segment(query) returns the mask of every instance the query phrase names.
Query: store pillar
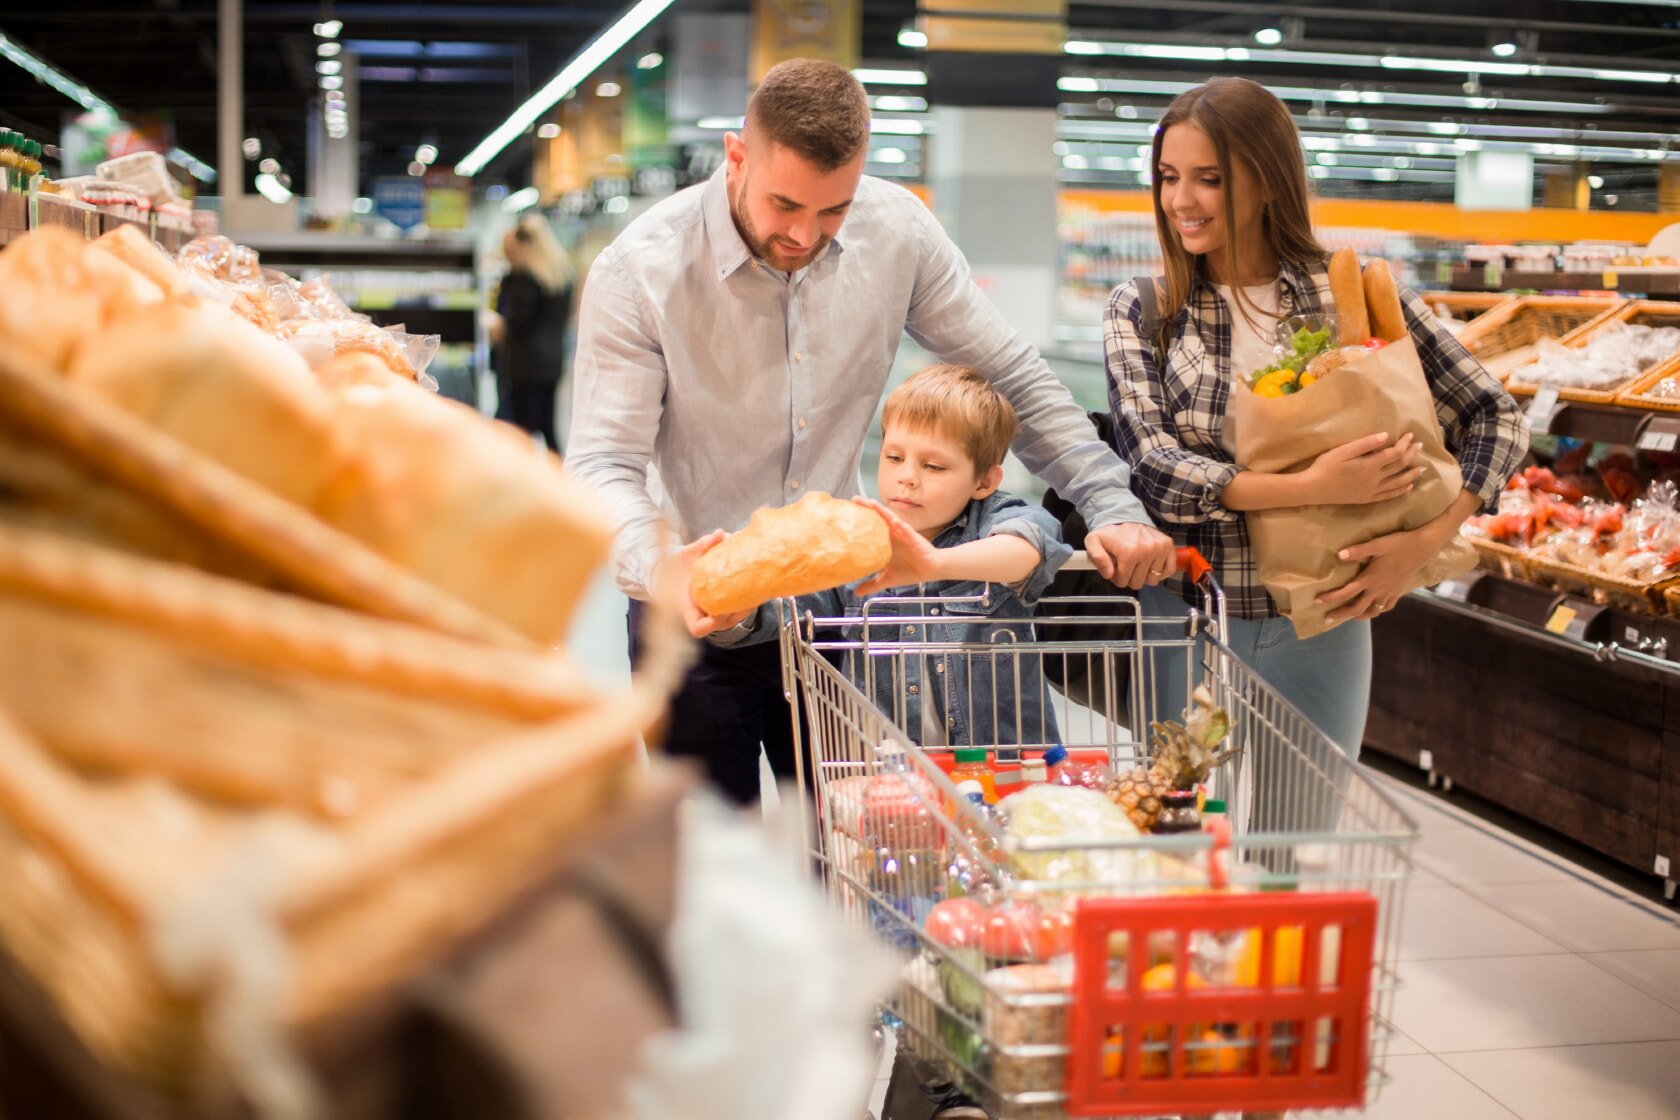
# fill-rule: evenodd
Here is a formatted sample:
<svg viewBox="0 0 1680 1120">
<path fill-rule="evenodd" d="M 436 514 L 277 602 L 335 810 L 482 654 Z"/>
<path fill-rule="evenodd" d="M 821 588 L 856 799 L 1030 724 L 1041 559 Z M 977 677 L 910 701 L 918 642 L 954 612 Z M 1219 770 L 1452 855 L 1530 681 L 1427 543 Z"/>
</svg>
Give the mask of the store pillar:
<svg viewBox="0 0 1680 1120">
<path fill-rule="evenodd" d="M 1550 169 L 1545 173 L 1543 202 L 1547 208 L 1586 210 L 1590 205 L 1590 186 L 1587 180 L 1587 173 L 1584 165 Z"/>
<path fill-rule="evenodd" d="M 1659 212 L 1680 212 L 1680 162 L 1666 161 L 1659 165 L 1658 177 L 1657 208 Z"/>
<path fill-rule="evenodd" d="M 1533 156 L 1525 152 L 1512 152 L 1474 150 L 1462 152 L 1458 157 L 1455 184 L 1455 203 L 1460 209 L 1481 210 L 1530 210 L 1533 205 L 1534 175 Z"/>
<path fill-rule="evenodd" d="M 1058 276 L 1056 126 L 1061 47 L 1066 35 L 1066 7 L 1062 0 L 921 0 L 919 26 L 927 38 L 926 64 L 934 134 L 927 146 L 927 180 L 936 214 L 969 260 L 976 281 L 1023 336 L 1042 349 L 1054 342 L 1055 298 Z"/>
</svg>

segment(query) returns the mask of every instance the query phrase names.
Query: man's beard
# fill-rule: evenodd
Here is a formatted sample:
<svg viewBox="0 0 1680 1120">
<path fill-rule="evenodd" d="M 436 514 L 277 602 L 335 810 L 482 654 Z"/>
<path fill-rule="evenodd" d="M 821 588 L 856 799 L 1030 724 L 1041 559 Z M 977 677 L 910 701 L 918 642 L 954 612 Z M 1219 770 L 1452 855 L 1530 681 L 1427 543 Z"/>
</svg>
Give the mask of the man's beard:
<svg viewBox="0 0 1680 1120">
<path fill-rule="evenodd" d="M 760 235 L 740 201 L 748 192 L 748 179 L 743 175 L 740 188 L 731 199 L 731 211 L 738 230 L 754 256 L 785 272 L 792 272 L 811 264 L 832 239 L 827 235 L 820 236 L 817 244 L 804 253 L 793 255 L 778 247 L 779 238 L 773 236 L 767 239 Z"/>
</svg>

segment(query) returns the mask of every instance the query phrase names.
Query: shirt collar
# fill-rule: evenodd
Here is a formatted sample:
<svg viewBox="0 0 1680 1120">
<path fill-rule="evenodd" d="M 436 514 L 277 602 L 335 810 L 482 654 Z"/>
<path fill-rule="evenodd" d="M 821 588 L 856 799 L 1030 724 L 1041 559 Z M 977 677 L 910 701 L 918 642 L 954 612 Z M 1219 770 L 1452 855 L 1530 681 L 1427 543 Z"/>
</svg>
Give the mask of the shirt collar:
<svg viewBox="0 0 1680 1120">
<path fill-rule="evenodd" d="M 702 214 L 708 240 L 720 280 L 726 278 L 754 259 L 735 222 L 730 203 L 727 181 L 727 163 L 716 170 L 703 189 Z M 842 238 L 838 232 L 807 270 L 843 252 Z"/>
</svg>

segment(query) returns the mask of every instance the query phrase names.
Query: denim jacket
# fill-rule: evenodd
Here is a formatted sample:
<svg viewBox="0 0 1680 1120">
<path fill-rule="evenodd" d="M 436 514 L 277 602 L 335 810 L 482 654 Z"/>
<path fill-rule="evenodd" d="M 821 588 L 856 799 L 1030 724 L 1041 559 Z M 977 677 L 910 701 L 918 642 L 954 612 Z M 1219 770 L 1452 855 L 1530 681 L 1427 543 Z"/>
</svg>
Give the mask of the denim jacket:
<svg viewBox="0 0 1680 1120">
<path fill-rule="evenodd" d="M 1046 745 L 1060 741 L 1038 653 L 980 652 L 974 645 L 1006 646 L 1033 640 L 1032 608 L 1073 550 L 1060 540 L 1058 521 L 1041 507 L 998 491 L 984 500 L 972 502 L 932 543 L 946 549 L 1002 533 L 1018 536 L 1038 548 L 1042 560 L 1019 587 L 960 580 L 896 588 L 870 597 L 866 625 L 864 604 L 849 587 L 799 598 L 799 609 L 820 619 L 844 617 L 860 619 L 844 628 L 844 640 L 865 642 L 865 648 L 847 653 L 844 670 L 918 745 Z M 918 617 L 918 622 L 894 623 L 894 616 Z"/>
</svg>

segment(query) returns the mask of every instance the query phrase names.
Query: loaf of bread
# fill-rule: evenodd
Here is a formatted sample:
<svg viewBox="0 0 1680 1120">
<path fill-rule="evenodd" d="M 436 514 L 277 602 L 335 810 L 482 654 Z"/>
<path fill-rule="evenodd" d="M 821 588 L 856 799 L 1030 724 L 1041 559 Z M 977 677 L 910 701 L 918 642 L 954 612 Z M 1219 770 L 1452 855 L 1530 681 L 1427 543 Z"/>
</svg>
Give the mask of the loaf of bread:
<svg viewBox="0 0 1680 1120">
<path fill-rule="evenodd" d="M 1372 335 L 1357 256 L 1352 249 L 1339 249 L 1331 255 L 1328 267 L 1328 277 L 1337 320 L 1337 342 L 1342 347 L 1361 345 Z"/>
<path fill-rule="evenodd" d="M 1391 343 L 1406 336 L 1407 329 L 1397 289 L 1389 265 L 1385 260 L 1375 259 L 1367 264 L 1363 274 L 1364 297 L 1375 337 Z"/>
<path fill-rule="evenodd" d="M 378 368 L 378 359 L 366 354 L 343 354 L 326 368 L 336 404 L 335 418 L 345 442 L 344 464 L 316 505 L 321 517 L 396 563 L 546 645 L 560 642 L 592 574 L 607 558 L 612 523 L 595 494 L 567 473 L 556 456 L 537 448 L 525 434 Z"/>
<path fill-rule="evenodd" d="M 11 346 L 57 372 L 63 371 L 78 343 L 115 315 L 163 300 L 163 293 L 145 277 L 107 253 L 92 253 L 84 240 L 63 227 L 47 226 L 21 235 L 0 252 L 0 327 Z"/>
<path fill-rule="evenodd" d="M 283 344 L 219 306 L 165 301 L 119 317 L 79 343 L 66 374 L 73 383 L 98 394 L 227 467 L 299 505 L 312 506 L 338 463 L 331 398 L 299 357 Z"/>
<path fill-rule="evenodd" d="M 92 251 L 108 254 L 144 276 L 161 291 L 163 295 L 171 299 L 184 298 L 190 294 L 190 287 L 185 273 L 149 238 L 136 225 L 125 223 L 100 237 L 88 246 Z"/>
<path fill-rule="evenodd" d="M 763 508 L 754 512 L 747 525 L 698 558 L 691 574 L 690 594 L 697 606 L 714 616 L 749 610 L 773 599 L 823 591 L 856 581 L 885 568 L 892 552 L 886 522 L 872 509 L 819 492 L 809 492 L 794 504 L 779 508 Z"/>
</svg>

